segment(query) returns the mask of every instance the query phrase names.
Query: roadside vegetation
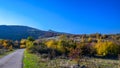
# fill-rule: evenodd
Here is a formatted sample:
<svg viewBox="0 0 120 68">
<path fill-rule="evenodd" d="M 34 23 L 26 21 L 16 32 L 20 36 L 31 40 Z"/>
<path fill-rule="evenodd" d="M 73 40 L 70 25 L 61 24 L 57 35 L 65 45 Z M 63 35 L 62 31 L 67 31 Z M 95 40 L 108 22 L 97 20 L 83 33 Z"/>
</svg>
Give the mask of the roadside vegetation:
<svg viewBox="0 0 120 68">
<path fill-rule="evenodd" d="M 57 58 L 50 60 L 51 59 L 46 59 L 36 54 L 32 54 L 27 52 L 28 51 L 25 51 L 24 56 L 24 62 L 23 60 L 24 64 L 24 68 L 34 68 L 32 67 L 39 68 L 62 68 L 60 67 L 64 68 L 68 67 L 69 68 L 74 66 L 78 63 L 74 60 L 65 59 L 61 58 Z M 81 59 L 80 60 L 80 64 L 82 67 L 86 67 L 84 65 L 88 66 L 90 68 L 119 68 L 118 65 L 120 61 L 118 60 L 105 59 L 97 58 L 93 58 L 85 57 Z M 78 68 L 77 65 L 76 67 Z"/>
<path fill-rule="evenodd" d="M 23 67 L 26 68 L 40 68 L 38 62 L 39 64 L 39 57 L 37 55 L 29 53 L 26 51 L 24 53 L 24 58 L 23 63 L 24 61 Z"/>
<path fill-rule="evenodd" d="M 2 54 L 0 54 L 0 58 L 1 58 L 15 51 L 14 49 L 13 51 L 9 51 Z"/>
<path fill-rule="evenodd" d="M 18 41 L 6 40 L 1 39 L 0 42 L 0 58 L 1 58 L 9 54 L 10 53 L 12 53 L 15 49 L 19 48 L 20 45 L 19 45 Z"/>
<path fill-rule="evenodd" d="M 118 56 L 120 53 L 120 35 L 107 35 L 95 34 L 93 35 L 86 35 L 70 36 L 62 35 L 56 38 L 49 39 L 47 38 L 43 38 L 35 40 L 34 38 L 30 37 L 29 37 L 26 39 L 21 40 L 22 44 L 20 47 L 24 48 L 25 46 L 26 48 L 24 59 L 25 68 L 31 68 L 35 66 L 39 66 L 35 68 L 71 68 L 69 67 L 84 68 L 118 68 L 119 64 Z"/>
</svg>

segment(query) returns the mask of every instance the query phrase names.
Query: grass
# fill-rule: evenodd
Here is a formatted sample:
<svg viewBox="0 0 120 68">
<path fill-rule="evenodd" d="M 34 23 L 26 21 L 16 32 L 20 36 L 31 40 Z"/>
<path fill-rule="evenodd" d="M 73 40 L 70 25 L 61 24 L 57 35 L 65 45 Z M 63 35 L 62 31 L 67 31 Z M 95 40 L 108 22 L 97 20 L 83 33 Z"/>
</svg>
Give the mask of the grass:
<svg viewBox="0 0 120 68">
<path fill-rule="evenodd" d="M 0 54 L 0 58 L 1 58 L 15 51 L 14 49 L 13 51 L 9 51 L 4 53 L 5 54 Z"/>
<path fill-rule="evenodd" d="M 24 53 L 24 61 L 23 59 L 24 64 L 24 68 L 59 68 L 59 65 L 62 63 L 60 62 L 64 62 L 61 64 L 63 65 L 67 63 L 70 65 L 74 65 L 75 64 L 76 66 L 76 62 L 73 60 L 61 59 L 47 60 L 43 61 L 42 59 L 44 59 L 39 57 L 35 54 L 31 54 L 26 51 Z M 80 63 L 81 67 L 82 65 L 86 65 L 90 68 L 118 68 L 118 65 L 120 61 L 118 60 L 113 60 L 105 59 L 93 58 L 89 58 L 85 61 L 81 61 Z M 58 66 L 58 67 L 54 67 L 57 66 Z"/>
<path fill-rule="evenodd" d="M 23 64 L 24 62 L 23 67 L 26 68 L 39 68 L 38 61 L 39 61 L 39 57 L 37 55 L 28 53 L 25 49 L 24 56 Z"/>
<path fill-rule="evenodd" d="M 28 53 L 25 49 L 24 55 L 23 64 L 23 68 L 53 68 L 53 65 L 59 65 L 58 63 L 62 60 L 61 59 L 47 60 L 40 57 L 35 54 Z M 54 68 L 56 68 L 55 66 Z M 66 60 L 65 59 L 65 61 L 66 61 Z M 56 63 L 57 63 L 58 64 L 56 64 Z M 50 65 L 49 66 L 49 64 L 50 64 Z"/>
<path fill-rule="evenodd" d="M 90 58 L 85 61 L 87 62 L 82 61 L 84 62 L 81 62 L 82 65 L 86 65 L 91 68 L 118 68 L 119 62 L 119 60 L 114 60 L 106 59 L 94 58 Z"/>
</svg>

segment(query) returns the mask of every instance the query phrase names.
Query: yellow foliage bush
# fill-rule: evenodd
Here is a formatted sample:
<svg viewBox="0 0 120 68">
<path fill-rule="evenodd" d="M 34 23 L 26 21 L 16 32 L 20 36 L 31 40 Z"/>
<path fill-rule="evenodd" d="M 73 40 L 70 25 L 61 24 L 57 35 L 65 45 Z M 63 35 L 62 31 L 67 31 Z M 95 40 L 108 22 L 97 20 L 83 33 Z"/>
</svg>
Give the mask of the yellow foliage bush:
<svg viewBox="0 0 120 68">
<path fill-rule="evenodd" d="M 20 45 L 20 48 L 26 48 L 26 46 L 24 45 Z"/>
<path fill-rule="evenodd" d="M 96 51 L 98 55 L 104 56 L 109 55 L 117 55 L 119 52 L 119 45 L 118 45 L 115 43 L 111 41 L 106 41 L 104 42 L 98 42 L 95 46 Z"/>
<path fill-rule="evenodd" d="M 61 41 L 59 40 L 60 41 L 50 40 L 46 42 L 46 46 L 49 48 L 55 49 L 61 52 L 65 52 L 64 48 Z"/>
<path fill-rule="evenodd" d="M 56 49 L 57 48 L 57 44 L 54 40 L 50 40 L 46 42 L 47 47 L 50 48 Z"/>
</svg>

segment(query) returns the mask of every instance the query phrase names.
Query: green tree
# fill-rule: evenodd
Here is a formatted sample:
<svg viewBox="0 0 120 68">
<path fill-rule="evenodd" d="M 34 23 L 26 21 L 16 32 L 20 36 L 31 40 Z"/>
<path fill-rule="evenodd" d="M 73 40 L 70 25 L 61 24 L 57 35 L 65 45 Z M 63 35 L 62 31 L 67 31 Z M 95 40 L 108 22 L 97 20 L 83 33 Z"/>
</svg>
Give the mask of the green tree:
<svg viewBox="0 0 120 68">
<path fill-rule="evenodd" d="M 30 37 L 27 38 L 27 40 L 32 41 L 36 40 L 34 38 L 30 36 Z"/>
</svg>

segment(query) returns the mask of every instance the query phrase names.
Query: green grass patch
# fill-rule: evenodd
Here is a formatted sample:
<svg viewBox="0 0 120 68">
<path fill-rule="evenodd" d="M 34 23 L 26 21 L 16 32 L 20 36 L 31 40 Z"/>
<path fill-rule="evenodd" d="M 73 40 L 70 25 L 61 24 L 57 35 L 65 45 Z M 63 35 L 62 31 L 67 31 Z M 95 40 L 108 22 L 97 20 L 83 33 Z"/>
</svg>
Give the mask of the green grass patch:
<svg viewBox="0 0 120 68">
<path fill-rule="evenodd" d="M 47 60 L 47 59 L 44 59 L 39 56 L 36 55 L 36 54 L 32 54 L 28 52 L 25 50 L 25 52 L 24 51 L 23 68 L 53 68 L 53 65 L 59 65 L 59 63 L 61 60 L 63 60 L 63 59 L 53 59 L 53 60 Z M 65 61 L 69 61 L 64 59 Z M 52 64 L 49 63 L 52 63 Z M 54 64 L 52 65 L 52 64 Z M 50 64 L 50 65 L 49 64 Z"/>
<path fill-rule="evenodd" d="M 24 62 L 23 67 L 26 68 L 40 68 L 39 65 L 39 57 L 37 55 L 29 53 L 25 50 L 24 55 L 23 64 Z"/>
</svg>

